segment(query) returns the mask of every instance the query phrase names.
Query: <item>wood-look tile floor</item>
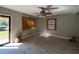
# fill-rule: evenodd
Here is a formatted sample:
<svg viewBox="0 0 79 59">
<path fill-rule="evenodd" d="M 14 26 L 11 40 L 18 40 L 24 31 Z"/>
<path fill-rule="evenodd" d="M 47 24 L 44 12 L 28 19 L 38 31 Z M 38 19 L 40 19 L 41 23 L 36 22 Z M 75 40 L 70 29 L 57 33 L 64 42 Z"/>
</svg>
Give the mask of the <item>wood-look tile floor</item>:
<svg viewBox="0 0 79 59">
<path fill-rule="evenodd" d="M 46 37 L 48 38 L 37 36 L 33 36 L 29 37 L 25 39 L 24 38 L 22 42 L 23 44 L 18 45 L 14 45 L 17 43 L 12 44 L 8 44 L 4 46 L 2 47 L 15 47 L 16 48 L 7 49 L 3 49 L 5 48 L 1 49 L 0 49 L 0 54 L 78 54 L 79 52 L 79 42 L 71 42 L 68 40 L 55 37 Z M 3 48 L 1 47 L 0 47 L 1 48 Z"/>
</svg>

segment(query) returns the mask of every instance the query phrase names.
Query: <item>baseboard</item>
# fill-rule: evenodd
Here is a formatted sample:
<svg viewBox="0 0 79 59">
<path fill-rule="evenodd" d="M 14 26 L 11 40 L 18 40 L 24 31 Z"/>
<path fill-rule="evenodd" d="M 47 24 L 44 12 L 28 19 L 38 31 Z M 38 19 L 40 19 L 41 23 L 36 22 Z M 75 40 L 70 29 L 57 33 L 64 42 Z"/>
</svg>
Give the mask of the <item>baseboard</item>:
<svg viewBox="0 0 79 59">
<path fill-rule="evenodd" d="M 26 35 L 21 38 L 24 39 L 31 36 L 32 35 Z"/>
<path fill-rule="evenodd" d="M 52 36 L 60 38 L 67 39 L 69 40 L 70 38 L 69 37 L 65 37 L 56 35 L 50 35 Z"/>
<path fill-rule="evenodd" d="M 33 33 L 29 34 L 22 36 L 22 39 L 24 39 L 31 36 L 36 34 L 37 33 Z"/>
</svg>

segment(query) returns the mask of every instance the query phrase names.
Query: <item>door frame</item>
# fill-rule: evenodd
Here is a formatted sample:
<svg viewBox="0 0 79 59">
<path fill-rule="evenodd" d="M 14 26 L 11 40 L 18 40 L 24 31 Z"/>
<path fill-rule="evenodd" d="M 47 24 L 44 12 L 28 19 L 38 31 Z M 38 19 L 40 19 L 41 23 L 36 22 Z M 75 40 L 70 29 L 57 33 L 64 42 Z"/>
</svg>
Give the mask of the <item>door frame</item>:
<svg viewBox="0 0 79 59">
<path fill-rule="evenodd" d="M 2 44 L 0 46 L 2 46 L 6 44 L 10 43 L 11 33 L 11 16 L 4 15 L 0 15 L 2 17 L 8 17 L 9 19 L 9 42 Z"/>
</svg>

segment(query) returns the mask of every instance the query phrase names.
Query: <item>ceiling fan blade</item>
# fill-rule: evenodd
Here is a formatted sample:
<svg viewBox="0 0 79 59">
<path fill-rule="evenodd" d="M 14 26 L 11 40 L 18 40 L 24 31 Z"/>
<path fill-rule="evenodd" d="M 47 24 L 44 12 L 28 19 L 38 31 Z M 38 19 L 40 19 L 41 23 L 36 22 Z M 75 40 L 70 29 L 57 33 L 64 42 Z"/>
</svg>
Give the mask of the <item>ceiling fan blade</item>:
<svg viewBox="0 0 79 59">
<path fill-rule="evenodd" d="M 51 5 L 47 5 L 47 8 L 51 8 L 53 6 Z"/>
<path fill-rule="evenodd" d="M 50 9 L 58 9 L 58 7 L 54 7 L 52 8 L 47 8 Z"/>
<path fill-rule="evenodd" d="M 48 9 L 44 7 L 37 7 L 40 8 L 42 11 L 43 9 L 46 10 Z"/>
<path fill-rule="evenodd" d="M 58 7 L 52 7 L 52 5 L 47 5 L 47 7 L 37 7 L 43 10 L 44 9 L 45 10 L 54 9 L 58 9 Z"/>
<path fill-rule="evenodd" d="M 47 14 L 53 14 L 51 13 L 44 13 Z"/>
</svg>

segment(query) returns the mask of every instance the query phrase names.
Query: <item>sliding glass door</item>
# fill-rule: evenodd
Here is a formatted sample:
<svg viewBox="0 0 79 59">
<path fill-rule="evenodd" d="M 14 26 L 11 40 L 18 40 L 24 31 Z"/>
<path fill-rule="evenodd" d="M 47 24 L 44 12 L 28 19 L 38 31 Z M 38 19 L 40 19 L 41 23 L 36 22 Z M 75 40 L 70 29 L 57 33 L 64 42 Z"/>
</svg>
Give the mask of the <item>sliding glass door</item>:
<svg viewBox="0 0 79 59">
<path fill-rule="evenodd" d="M 7 16 L 0 15 L 0 45 L 5 45 L 3 44 L 9 43 L 10 39 L 10 18 L 11 17 Z"/>
</svg>

